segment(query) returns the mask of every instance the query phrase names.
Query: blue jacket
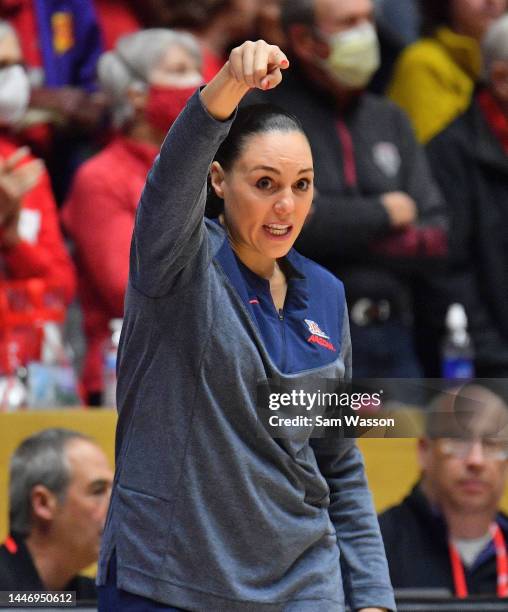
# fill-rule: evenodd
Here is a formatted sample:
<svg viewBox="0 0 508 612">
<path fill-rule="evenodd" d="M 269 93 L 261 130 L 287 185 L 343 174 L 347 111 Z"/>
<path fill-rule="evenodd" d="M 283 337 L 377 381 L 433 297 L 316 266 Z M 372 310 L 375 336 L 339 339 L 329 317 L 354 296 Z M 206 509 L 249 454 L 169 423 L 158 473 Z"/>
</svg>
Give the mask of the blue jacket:
<svg viewBox="0 0 508 612">
<path fill-rule="evenodd" d="M 96 67 L 99 57 L 103 51 L 101 36 L 92 0 L 33 0 L 38 30 L 38 36 L 44 71 L 44 86 L 55 87 L 67 85 L 81 87 L 89 91 L 94 91 L 96 82 Z"/>
<path fill-rule="evenodd" d="M 303 372 L 318 378 L 340 378 L 351 375 L 349 328 L 342 284 L 334 276 L 292 250 L 286 259 L 290 274 L 283 322 L 270 323 L 270 309 L 264 307 L 267 287 L 238 261 L 220 224 L 203 220 L 208 168 L 231 123 L 215 121 L 203 108 L 197 93 L 173 126 L 150 173 L 139 205 L 131 251 L 130 274 L 119 357 L 116 475 L 99 564 L 98 583 L 104 585 L 108 561 L 116 548 L 118 588 L 188 610 L 335 612 L 345 609 L 345 597 L 354 609 L 370 606 L 395 607 L 383 548 L 360 453 L 352 439 L 310 439 L 310 430 L 302 439 L 275 439 L 259 424 L 256 403 L 257 383 L 268 379 L 290 381 Z M 309 340 L 314 334 L 328 344 Z"/>
</svg>

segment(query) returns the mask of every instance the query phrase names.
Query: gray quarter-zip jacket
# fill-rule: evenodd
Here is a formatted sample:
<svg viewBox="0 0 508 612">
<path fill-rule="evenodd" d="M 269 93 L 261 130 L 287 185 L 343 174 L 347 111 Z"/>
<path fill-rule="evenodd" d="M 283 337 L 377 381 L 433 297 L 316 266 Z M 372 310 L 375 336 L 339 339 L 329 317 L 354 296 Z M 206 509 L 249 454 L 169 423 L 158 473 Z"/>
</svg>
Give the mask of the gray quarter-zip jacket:
<svg viewBox="0 0 508 612">
<path fill-rule="evenodd" d="M 108 561 L 116 549 L 118 588 L 187 610 L 255 612 L 339 612 L 345 609 L 345 600 L 354 610 L 371 605 L 395 609 L 384 550 L 359 451 L 351 438 L 316 439 L 300 435 L 297 440 L 275 439 L 257 422 L 256 393 L 258 382 L 269 379 L 289 381 L 300 374 L 281 374 L 272 362 L 253 319 L 220 262 L 229 245 L 225 232 L 217 223 L 203 221 L 207 173 L 218 146 L 227 134 L 231 121 L 220 122 L 209 116 L 196 92 L 172 128 L 151 171 L 139 205 L 131 251 L 130 272 L 119 358 L 118 400 L 119 412 L 116 445 L 116 474 L 99 563 L 98 584 L 105 584 Z M 337 348 L 326 365 L 304 373 L 317 378 L 340 378 L 350 375 L 350 345 L 346 306 L 337 311 L 342 285 L 337 279 L 303 257 L 308 278 L 319 276 L 323 294 L 338 296 L 329 303 L 334 317 Z"/>
</svg>

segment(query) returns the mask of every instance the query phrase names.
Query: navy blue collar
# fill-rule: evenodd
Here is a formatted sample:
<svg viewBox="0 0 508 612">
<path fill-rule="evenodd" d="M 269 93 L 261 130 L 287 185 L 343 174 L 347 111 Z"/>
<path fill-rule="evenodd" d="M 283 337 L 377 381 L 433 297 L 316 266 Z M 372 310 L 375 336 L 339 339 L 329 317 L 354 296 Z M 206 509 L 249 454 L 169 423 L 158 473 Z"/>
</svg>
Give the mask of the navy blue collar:
<svg viewBox="0 0 508 612">
<path fill-rule="evenodd" d="M 230 281 L 234 286 L 243 302 L 253 316 L 253 320 L 256 320 L 255 314 L 252 308 L 260 294 L 271 297 L 269 281 L 253 272 L 237 257 L 232 248 L 226 234 L 224 241 L 215 257 Z M 305 259 L 292 248 L 287 255 L 279 260 L 279 264 L 288 281 L 288 289 L 284 307 L 284 313 L 291 316 L 298 316 L 306 311 L 309 298 L 307 280 L 304 270 Z M 218 219 L 213 220 L 220 226 Z"/>
</svg>

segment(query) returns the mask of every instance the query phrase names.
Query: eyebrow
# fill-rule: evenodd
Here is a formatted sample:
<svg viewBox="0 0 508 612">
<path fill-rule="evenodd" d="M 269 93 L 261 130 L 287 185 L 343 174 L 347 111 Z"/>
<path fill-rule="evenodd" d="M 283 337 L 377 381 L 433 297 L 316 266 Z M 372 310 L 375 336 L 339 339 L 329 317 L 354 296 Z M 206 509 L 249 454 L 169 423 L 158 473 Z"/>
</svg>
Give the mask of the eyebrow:
<svg viewBox="0 0 508 612">
<path fill-rule="evenodd" d="M 260 165 L 255 167 L 250 170 L 252 172 L 258 170 L 263 170 L 270 171 L 274 173 L 279 175 L 281 174 L 279 170 L 275 168 L 269 166 L 261 165 Z M 298 174 L 302 174 L 308 172 L 312 172 L 314 171 L 313 167 L 309 167 L 309 168 L 302 169 L 298 171 Z"/>
<path fill-rule="evenodd" d="M 89 483 L 88 487 L 90 488 L 94 488 L 98 486 L 108 486 L 112 483 L 109 480 L 105 479 L 97 479 Z"/>
</svg>

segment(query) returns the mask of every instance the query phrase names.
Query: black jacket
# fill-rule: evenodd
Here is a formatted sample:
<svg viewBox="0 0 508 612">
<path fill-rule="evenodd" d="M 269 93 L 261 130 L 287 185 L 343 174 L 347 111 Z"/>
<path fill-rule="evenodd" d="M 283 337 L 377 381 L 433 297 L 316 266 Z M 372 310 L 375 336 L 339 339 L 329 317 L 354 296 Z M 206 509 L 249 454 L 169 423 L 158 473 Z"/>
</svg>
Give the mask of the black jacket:
<svg viewBox="0 0 508 612">
<path fill-rule="evenodd" d="M 477 375 L 508 377 L 508 157 L 484 117 L 475 99 L 465 114 L 460 117 L 428 144 L 427 152 L 434 175 L 438 181 L 450 210 L 450 230 L 449 243 L 452 272 L 443 288 L 443 294 L 448 304 L 457 301 L 465 305 L 476 351 L 477 365 Z"/>
<path fill-rule="evenodd" d="M 314 159 L 316 195 L 314 201 L 315 211 L 306 224 L 295 246 L 300 252 L 328 268 L 345 282 L 349 302 L 362 297 L 392 300 L 396 303 L 409 293 L 408 287 L 429 261 L 435 262 L 446 247 L 446 229 L 445 208 L 440 193 L 431 176 L 424 152 L 416 141 L 408 120 L 402 111 L 388 100 L 369 93 L 362 93 L 345 113 L 340 114 L 331 95 L 322 91 L 304 76 L 293 59 L 290 70 L 285 71 L 282 83 L 272 91 L 249 94 L 245 102 L 271 102 L 293 113 L 301 122 L 311 144 Z M 419 220 L 409 232 L 395 232 L 390 227 L 388 215 L 381 201 L 381 195 L 391 191 L 404 191 L 417 202 Z M 347 180 L 345 166 L 348 151 L 338 131 L 337 121 L 342 122 L 351 140 L 356 177 L 353 182 Z"/>
<path fill-rule="evenodd" d="M 43 591 L 47 590 L 41 581 L 29 552 L 22 537 L 14 534 L 8 538 L 7 543 L 0 547 L 0 591 Z M 76 576 L 61 590 L 68 591 L 76 591 L 76 600 L 96 601 L 97 595 L 95 581 L 83 576 Z"/>
<path fill-rule="evenodd" d="M 389 509 L 380 515 L 379 520 L 387 556 L 392 584 L 395 589 L 406 588 L 446 588 L 453 594 L 454 588 L 448 548 L 448 541 L 446 525 L 441 515 L 431 507 L 419 487 L 415 486 L 409 495 L 400 504 Z M 480 555 L 470 570 L 465 570 L 467 584 L 469 594 L 487 594 L 496 595 L 497 585 L 496 556 L 492 541 Z M 498 514 L 497 521 L 508 542 L 508 518 L 502 514 Z"/>
</svg>

